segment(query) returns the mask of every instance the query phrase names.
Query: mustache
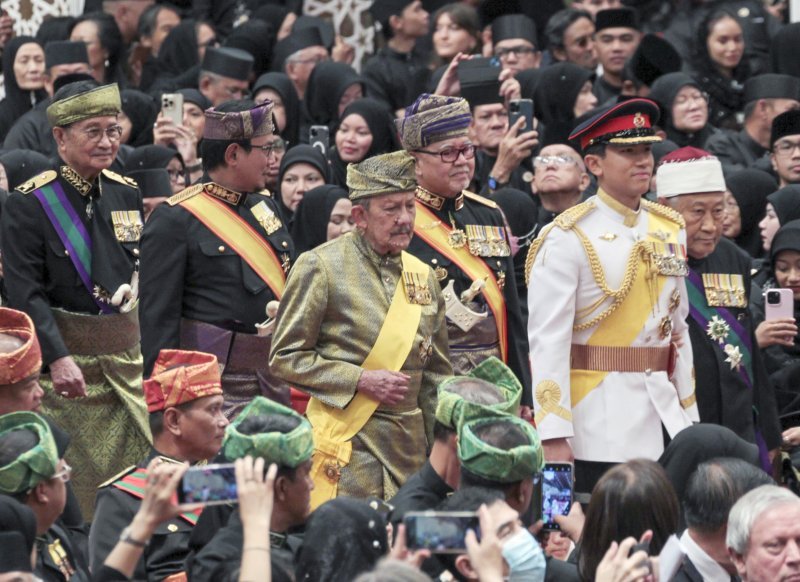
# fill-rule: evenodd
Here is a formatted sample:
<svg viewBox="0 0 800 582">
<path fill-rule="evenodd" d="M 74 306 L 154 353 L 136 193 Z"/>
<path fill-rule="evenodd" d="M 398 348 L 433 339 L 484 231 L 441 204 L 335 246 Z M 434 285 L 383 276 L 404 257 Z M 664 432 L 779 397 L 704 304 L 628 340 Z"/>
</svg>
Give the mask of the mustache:
<svg viewBox="0 0 800 582">
<path fill-rule="evenodd" d="M 401 228 L 394 229 L 389 233 L 392 235 L 402 235 L 409 234 L 413 231 L 412 227 L 399 227 Z"/>
</svg>

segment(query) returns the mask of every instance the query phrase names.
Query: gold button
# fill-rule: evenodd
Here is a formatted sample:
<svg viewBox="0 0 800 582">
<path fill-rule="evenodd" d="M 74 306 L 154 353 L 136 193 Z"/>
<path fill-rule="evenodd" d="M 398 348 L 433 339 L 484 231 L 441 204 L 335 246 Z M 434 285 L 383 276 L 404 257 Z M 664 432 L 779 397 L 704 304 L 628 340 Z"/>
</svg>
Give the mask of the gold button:
<svg viewBox="0 0 800 582">
<path fill-rule="evenodd" d="M 173 533 L 178 531 L 178 526 L 174 524 L 168 524 L 167 527 L 168 530 Z"/>
<path fill-rule="evenodd" d="M 218 248 L 218 250 L 221 254 L 222 253 L 225 251 L 225 247 L 222 245 L 221 244 Z"/>
<path fill-rule="evenodd" d="M 133 251 L 134 256 L 139 256 L 139 250 L 138 248 L 134 248 Z"/>
<path fill-rule="evenodd" d="M 432 264 L 436 265 L 438 264 L 438 260 L 435 258 L 434 258 L 431 260 Z"/>
<path fill-rule="evenodd" d="M 283 248 L 288 248 L 288 243 L 285 241 L 284 240 L 281 244 Z"/>
</svg>

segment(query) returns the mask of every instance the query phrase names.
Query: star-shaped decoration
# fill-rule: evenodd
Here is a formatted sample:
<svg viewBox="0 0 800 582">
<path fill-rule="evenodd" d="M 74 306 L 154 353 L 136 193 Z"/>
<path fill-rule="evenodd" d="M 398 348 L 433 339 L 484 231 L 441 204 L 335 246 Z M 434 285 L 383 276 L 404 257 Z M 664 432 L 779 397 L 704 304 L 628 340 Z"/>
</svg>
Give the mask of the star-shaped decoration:
<svg viewBox="0 0 800 582">
<path fill-rule="evenodd" d="M 730 344 L 725 344 L 724 351 L 728 357 L 726 358 L 726 362 L 730 363 L 732 370 L 738 370 L 741 364 L 742 355 L 738 347 L 734 346 Z"/>
<path fill-rule="evenodd" d="M 713 316 L 709 322 L 707 328 L 707 335 L 712 339 L 722 344 L 730 332 L 730 327 L 720 316 Z"/>
</svg>

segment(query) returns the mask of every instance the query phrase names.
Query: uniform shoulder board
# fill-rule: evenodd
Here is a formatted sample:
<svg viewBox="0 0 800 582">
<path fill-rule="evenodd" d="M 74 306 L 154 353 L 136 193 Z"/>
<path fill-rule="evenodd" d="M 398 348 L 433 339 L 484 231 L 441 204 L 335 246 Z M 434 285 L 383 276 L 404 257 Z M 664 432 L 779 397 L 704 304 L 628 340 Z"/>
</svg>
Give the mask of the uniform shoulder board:
<svg viewBox="0 0 800 582">
<path fill-rule="evenodd" d="M 27 194 L 51 182 L 57 178 L 57 172 L 53 170 L 48 170 L 41 173 L 20 185 L 15 189 L 23 194 Z"/>
<path fill-rule="evenodd" d="M 564 211 L 553 220 L 555 224 L 564 230 L 569 230 L 573 228 L 576 223 L 596 208 L 596 205 L 591 201 L 587 201 L 572 207 Z"/>
<path fill-rule="evenodd" d="M 137 470 L 139 468 L 135 465 L 132 465 L 112 477 L 98 486 L 98 490 L 109 486 L 118 481 Z"/>
<path fill-rule="evenodd" d="M 272 196 L 271 192 L 267 189 L 266 188 L 256 192 L 259 194 L 269 198 L 272 198 Z"/>
<path fill-rule="evenodd" d="M 204 184 L 195 184 L 174 195 L 167 199 L 167 203 L 171 206 L 175 206 L 188 199 L 202 192 L 204 188 Z"/>
<path fill-rule="evenodd" d="M 475 201 L 484 205 L 495 209 L 499 208 L 497 204 L 493 201 L 487 198 L 477 194 L 465 190 L 463 193 L 465 197 Z"/>
<path fill-rule="evenodd" d="M 670 207 L 644 199 L 642 199 L 643 206 L 649 211 L 659 216 L 674 222 L 681 228 L 685 228 L 685 221 L 682 215 Z"/>
<path fill-rule="evenodd" d="M 105 176 L 110 179 L 129 186 L 136 188 L 138 188 L 138 183 L 134 180 L 130 178 L 121 175 L 106 169 L 102 171 Z"/>
</svg>

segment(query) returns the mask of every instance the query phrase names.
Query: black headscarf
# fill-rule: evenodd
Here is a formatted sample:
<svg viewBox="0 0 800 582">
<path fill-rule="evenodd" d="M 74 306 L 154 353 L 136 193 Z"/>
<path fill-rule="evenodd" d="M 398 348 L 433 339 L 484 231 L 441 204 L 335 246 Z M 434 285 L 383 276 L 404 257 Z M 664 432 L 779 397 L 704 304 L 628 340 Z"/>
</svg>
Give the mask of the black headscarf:
<svg viewBox="0 0 800 582">
<path fill-rule="evenodd" d="M 258 19 L 252 19 L 235 28 L 225 41 L 224 46 L 241 49 L 252 55 L 254 59 L 253 72 L 256 77 L 268 70 L 273 47 L 275 42 L 275 30 L 269 23 Z"/>
<path fill-rule="evenodd" d="M 298 254 L 316 247 L 327 241 L 327 228 L 333 208 L 339 200 L 348 198 L 348 191 L 339 186 L 326 184 L 315 188 L 306 193 L 297 208 L 291 230 L 291 235 Z"/>
<path fill-rule="evenodd" d="M 758 224 L 764 217 L 766 210 L 767 196 L 777 189 L 777 182 L 768 173 L 754 169 L 745 169 L 734 173 L 726 180 L 728 189 L 736 200 L 739 207 L 741 224 L 741 231 L 734 241 L 738 246 L 754 257 L 759 257 L 763 251 L 763 247 Z"/>
<path fill-rule="evenodd" d="M 793 220 L 800 219 L 800 185 L 788 185 L 774 192 L 767 197 L 767 201 L 773 206 L 780 225 L 784 225 Z"/>
<path fill-rule="evenodd" d="M 594 75 L 591 71 L 569 62 L 561 62 L 545 68 L 539 75 L 535 93 L 534 103 L 536 111 L 536 116 L 544 125 L 545 129 L 541 141 L 543 147 L 551 144 L 562 143 L 567 143 L 569 135 L 575 124 L 574 107 L 579 94 L 585 83 L 592 80 Z"/>
<path fill-rule="evenodd" d="M 354 84 L 361 84 L 364 94 L 366 93 L 362 77 L 350 66 L 343 63 L 331 61 L 324 61 L 317 64 L 311 72 L 305 94 L 305 105 L 311 124 L 328 125 L 332 131 L 339 118 L 338 109 L 340 100 L 347 89 Z"/>
<path fill-rule="evenodd" d="M 387 554 L 388 548 L 385 519 L 364 500 L 343 497 L 339 497 L 323 504 L 312 513 L 306 525 L 304 540 L 297 559 L 296 578 L 297 582 L 328 582 L 354 580 L 359 574 L 371 570 L 380 558 Z"/>
<path fill-rule="evenodd" d="M 669 140 L 675 143 L 680 147 L 690 146 L 703 148 L 706 141 L 713 131 L 708 122 L 700 131 L 691 134 L 675 128 L 671 114 L 673 103 L 679 91 L 686 86 L 692 86 L 701 91 L 703 90 L 698 82 L 686 73 L 676 72 L 663 75 L 656 80 L 651 87 L 649 99 L 656 101 L 661 111 L 661 116 L 658 125 L 664 129 Z"/>
<path fill-rule="evenodd" d="M 176 157 L 183 163 L 182 157 L 179 152 L 171 148 L 159 145 L 152 144 L 138 147 L 131 152 L 127 158 L 125 164 L 125 171 L 128 172 L 137 170 L 156 169 L 160 168 L 165 169 L 171 160 Z"/>
<path fill-rule="evenodd" d="M 0 104 L 0 140 L 4 140 L 13 124 L 36 103 L 46 98 L 47 94 L 44 89 L 29 91 L 20 89 L 14 71 L 14 62 L 17 53 L 23 45 L 31 43 L 42 46 L 37 40 L 29 36 L 20 36 L 10 40 L 3 51 L 2 60 L 2 68 L 5 85 L 6 96 Z"/>
<path fill-rule="evenodd" d="M 154 99 L 149 95 L 140 91 L 131 89 L 123 89 L 121 93 L 122 110 L 132 123 L 132 130 L 127 144 L 134 147 L 153 143 L 153 127 L 159 112 L 158 106 Z"/>
<path fill-rule="evenodd" d="M 291 145 L 299 144 L 300 107 L 300 102 L 295 88 L 288 76 L 285 73 L 273 72 L 263 74 L 259 77 L 254 85 L 252 93 L 255 95 L 260 89 L 269 88 L 280 94 L 286 113 L 286 126 L 280 134 Z"/>
<path fill-rule="evenodd" d="M 363 159 L 369 158 L 373 156 L 398 150 L 401 146 L 399 142 L 391 113 L 385 104 L 372 98 L 363 98 L 353 102 L 345 108 L 337 126 L 349 115 L 354 114 L 360 115 L 364 120 L 369 128 L 373 138 L 372 142 Z M 332 182 L 346 189 L 346 169 L 347 163 L 343 162 L 335 148 L 330 152 L 332 173 Z M 333 135 L 335 141 L 335 131 Z"/>
<path fill-rule="evenodd" d="M 800 53 L 800 22 L 793 23 L 785 24 L 775 35 L 772 40 L 770 55 L 772 66 L 772 72 L 782 74 L 786 74 L 800 77 L 800 59 L 797 58 Z"/>
<path fill-rule="evenodd" d="M 30 150 L 16 150 L 0 155 L 0 163 L 5 169 L 9 186 L 9 191 L 13 191 L 18 186 L 31 178 L 52 167 L 50 160 L 44 155 L 38 152 Z"/>
<path fill-rule="evenodd" d="M 31 562 L 30 558 L 36 539 L 36 518 L 32 510 L 27 506 L 6 495 L 0 495 L 0 532 L 8 533 L 15 532 L 23 539 L 15 538 L 7 540 L 15 546 L 22 545 L 19 551 L 12 551 L 6 544 L 0 545 L 4 549 L 0 554 L 0 573 L 16 571 L 31 572 Z"/>
<path fill-rule="evenodd" d="M 276 200 L 284 222 L 287 226 L 291 226 L 294 217 L 294 213 L 289 207 L 284 204 L 282 196 L 280 192 L 284 174 L 293 165 L 299 163 L 308 163 L 320 171 L 326 183 L 329 181 L 329 165 L 327 160 L 320 150 L 306 144 L 300 144 L 289 149 L 286 153 L 281 161 L 277 183 L 278 194 Z"/>
<path fill-rule="evenodd" d="M 188 70 L 199 65 L 199 61 L 196 29 L 197 21 L 190 19 L 185 19 L 181 23 L 171 30 L 165 39 L 159 51 L 158 60 L 160 73 L 169 77 L 179 76 Z"/>
</svg>

